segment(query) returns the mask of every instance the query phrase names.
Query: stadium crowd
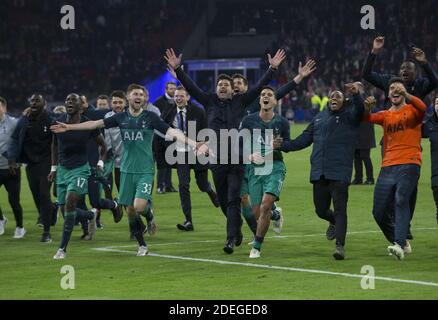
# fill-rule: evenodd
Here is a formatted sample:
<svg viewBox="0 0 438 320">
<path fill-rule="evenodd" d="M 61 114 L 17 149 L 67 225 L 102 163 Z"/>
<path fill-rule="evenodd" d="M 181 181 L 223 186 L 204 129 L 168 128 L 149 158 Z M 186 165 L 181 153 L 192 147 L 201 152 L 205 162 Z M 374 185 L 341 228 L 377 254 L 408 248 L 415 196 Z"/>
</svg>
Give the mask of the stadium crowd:
<svg viewBox="0 0 438 320">
<path fill-rule="evenodd" d="M 429 13 L 435 11 L 436 3 L 432 0 L 422 1 L 421 7 L 413 1 L 395 0 L 390 2 L 378 0 L 368 1 L 367 4 L 373 5 L 376 11 L 376 30 L 363 31 L 358 23 L 363 16 L 360 12 L 361 3 L 353 1 L 343 1 L 339 2 L 298 0 L 287 6 L 283 1 L 272 1 L 268 3 L 256 0 L 250 2 L 222 1 L 218 4 L 219 12 L 210 32 L 211 35 L 278 34 L 278 39 L 267 49 L 272 51 L 276 48 L 284 48 L 290 58 L 282 65 L 280 74 L 277 80 L 280 85 L 293 78 L 298 62 L 317 57 L 318 61 L 318 72 L 307 80 L 307 84 L 283 100 L 283 115 L 286 115 L 288 109 L 301 109 L 310 110 L 314 108 L 319 110 L 320 105 L 312 104 L 312 97 L 318 95 L 321 99 L 328 96 L 329 92 L 337 88 L 342 88 L 345 83 L 361 80 L 362 68 L 374 37 L 378 35 L 384 35 L 388 44 L 381 52 L 375 66 L 375 71 L 397 74 L 401 62 L 410 57 L 410 45 L 422 48 L 426 53 L 434 69 L 438 69 L 438 36 L 435 31 L 438 17 Z M 383 92 L 368 85 L 369 93 L 376 96 L 379 102 L 384 102 L 385 96 Z M 315 112 L 308 112 L 305 120 L 310 120 Z M 433 95 L 425 99 L 429 106 L 433 99 Z"/>
<path fill-rule="evenodd" d="M 24 109 L 28 95 L 22 88 L 45 93 L 48 101 L 64 101 L 66 91 L 79 91 L 89 95 L 97 95 L 102 92 L 110 92 L 112 88 L 125 87 L 133 80 L 140 82 L 147 77 L 154 78 L 162 72 L 164 64 L 160 63 L 164 48 L 170 43 L 180 45 L 192 29 L 195 20 L 188 18 L 203 5 L 198 1 L 189 1 L 186 6 L 180 6 L 176 0 L 165 1 L 97 0 L 90 3 L 78 0 L 69 1 L 69 5 L 74 6 L 76 27 L 80 32 L 63 31 L 59 26 L 62 15 L 59 11 L 65 3 L 59 0 L 45 1 L 15 0 L 17 1 L 0 1 L 0 12 L 6 13 L 0 22 L 0 33 L 2 41 L 0 48 L 0 63 L 2 75 L 0 79 L 0 90 L 3 96 L 7 96 L 11 113 L 16 109 Z"/>
</svg>

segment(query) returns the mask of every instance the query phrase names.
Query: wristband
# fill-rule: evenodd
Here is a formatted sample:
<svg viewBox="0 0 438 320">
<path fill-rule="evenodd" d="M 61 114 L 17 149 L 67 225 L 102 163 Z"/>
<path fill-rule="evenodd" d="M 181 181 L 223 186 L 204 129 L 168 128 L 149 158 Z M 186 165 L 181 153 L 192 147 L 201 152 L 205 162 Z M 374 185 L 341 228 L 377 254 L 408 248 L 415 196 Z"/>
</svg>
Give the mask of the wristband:
<svg viewBox="0 0 438 320">
<path fill-rule="evenodd" d="M 104 162 L 101 160 L 99 160 L 97 164 L 97 166 L 103 168 L 104 166 Z"/>
<path fill-rule="evenodd" d="M 57 170 L 57 166 L 56 165 L 52 165 L 51 168 L 51 172 L 56 172 Z"/>
</svg>

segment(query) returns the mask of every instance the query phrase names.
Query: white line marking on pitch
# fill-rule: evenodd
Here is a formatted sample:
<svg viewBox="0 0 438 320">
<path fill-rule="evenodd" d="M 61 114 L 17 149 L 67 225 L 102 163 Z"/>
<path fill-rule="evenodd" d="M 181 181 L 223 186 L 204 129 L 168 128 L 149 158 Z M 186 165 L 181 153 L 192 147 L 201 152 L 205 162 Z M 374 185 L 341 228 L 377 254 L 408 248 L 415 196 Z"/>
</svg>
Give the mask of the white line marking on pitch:
<svg viewBox="0 0 438 320">
<path fill-rule="evenodd" d="M 196 241 L 175 242 L 152 244 L 151 247 L 160 246 L 179 245 L 183 245 L 201 243 L 214 243 L 223 242 L 223 240 L 194 240 Z M 315 237 L 319 236 L 321 237 L 325 237 L 325 234 L 318 234 L 290 235 L 278 235 L 267 237 L 265 238 L 273 238 L 271 239 L 279 238 L 277 239 L 286 238 L 294 238 L 311 237 Z M 364 234 L 381 233 L 381 231 L 376 230 L 374 231 L 357 231 L 347 232 L 347 235 Z M 109 246 L 105 248 L 129 248 L 138 246 L 136 245 L 126 245 L 124 246 Z M 416 231 L 423 230 L 438 230 L 438 228 L 417 228 L 412 230 Z"/>
<path fill-rule="evenodd" d="M 148 256 L 170 259 L 192 261 L 225 265 L 243 266 L 248 267 L 265 269 L 302 272 L 320 274 L 328 275 L 341 276 L 346 277 L 363 279 L 365 275 L 361 274 L 355 274 L 334 272 L 314 269 L 310 269 L 287 267 L 268 265 L 227 261 L 209 259 L 197 258 L 178 256 L 149 253 Z M 438 287 L 438 283 L 422 281 L 408 280 L 386 277 L 375 276 L 374 279 L 379 280 L 391 282 L 395 282 L 419 285 L 428 286 Z M 114 249 L 110 248 L 92 248 L 96 251 L 109 252 L 116 252 L 121 253 L 136 254 L 136 252 L 132 251 Z"/>
</svg>

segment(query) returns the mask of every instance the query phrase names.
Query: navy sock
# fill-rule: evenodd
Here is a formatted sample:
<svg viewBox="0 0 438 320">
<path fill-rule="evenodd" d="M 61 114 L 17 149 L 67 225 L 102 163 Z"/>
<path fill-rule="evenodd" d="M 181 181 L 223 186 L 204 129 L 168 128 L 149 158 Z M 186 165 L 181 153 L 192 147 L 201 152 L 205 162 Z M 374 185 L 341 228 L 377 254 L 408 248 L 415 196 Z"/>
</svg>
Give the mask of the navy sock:
<svg viewBox="0 0 438 320">
<path fill-rule="evenodd" d="M 242 208 L 242 213 L 246 222 L 248 225 L 253 234 L 255 235 L 257 230 L 257 222 L 250 206 L 247 206 Z"/>
<path fill-rule="evenodd" d="M 60 248 L 66 251 L 67 246 L 70 239 L 74 227 L 76 216 L 76 211 L 71 211 L 73 212 L 65 212 L 65 218 L 63 230 L 62 234 L 62 238 Z"/>
<path fill-rule="evenodd" d="M 116 208 L 116 204 L 113 200 L 105 199 L 100 199 L 99 202 L 99 209 L 111 209 L 109 210 Z"/>
<path fill-rule="evenodd" d="M 91 211 L 79 209 L 76 209 L 77 217 L 80 222 L 84 221 L 92 220 L 94 217 L 94 213 Z"/>
<path fill-rule="evenodd" d="M 280 217 L 280 212 L 276 210 L 276 206 L 274 204 L 272 211 L 272 215 L 271 220 L 276 221 L 278 221 L 279 220 L 281 216 Z"/>
<path fill-rule="evenodd" d="M 260 251 L 261 249 L 262 244 L 264 240 L 264 237 L 260 237 L 256 236 L 255 238 L 253 247 L 258 250 Z"/>
<path fill-rule="evenodd" d="M 145 217 L 148 223 L 152 221 L 154 218 L 154 216 L 152 212 L 152 206 L 150 205 L 149 204 L 145 211 L 140 214 L 144 217 Z"/>
<path fill-rule="evenodd" d="M 137 215 L 135 216 L 129 216 L 129 222 L 130 228 L 132 231 L 134 235 L 140 246 L 146 246 L 145 239 L 144 241 L 143 233 L 141 229 L 141 225 L 139 219 L 141 218 Z"/>
</svg>

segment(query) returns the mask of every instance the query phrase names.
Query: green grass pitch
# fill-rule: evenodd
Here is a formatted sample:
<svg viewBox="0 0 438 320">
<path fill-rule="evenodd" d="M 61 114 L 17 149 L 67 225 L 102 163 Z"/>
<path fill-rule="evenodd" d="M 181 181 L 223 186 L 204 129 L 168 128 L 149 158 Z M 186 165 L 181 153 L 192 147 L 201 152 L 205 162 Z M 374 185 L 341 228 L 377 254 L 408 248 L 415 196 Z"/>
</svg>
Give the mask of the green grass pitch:
<svg viewBox="0 0 438 320">
<path fill-rule="evenodd" d="M 269 231 L 262 252 L 262 257 L 255 261 L 248 258 L 250 248 L 247 244 L 251 239 L 248 227 L 243 224 L 244 242 L 230 257 L 221 250 L 225 240 L 225 219 L 221 212 L 212 206 L 207 196 L 199 192 L 192 179 L 192 196 L 195 233 L 184 233 L 176 230 L 176 224 L 183 221 L 178 194 L 154 195 L 154 201 L 158 232 L 155 237 L 146 237 L 152 256 L 136 258 L 136 243 L 128 240 L 129 236 L 126 215 L 119 225 L 114 224 L 109 210 L 103 213 L 104 230 L 98 230 L 95 240 L 88 242 L 79 241 L 81 230 L 77 227 L 74 231 L 66 260 L 55 262 L 52 258 L 58 247 L 61 235 L 62 217 L 52 232 L 54 243 L 40 244 L 41 229 L 35 226 L 37 214 L 25 178 L 22 184 L 22 200 L 26 237 L 20 241 L 12 239 L 15 226 L 4 188 L 0 192 L 0 204 L 9 219 L 5 234 L 0 237 L 0 299 L 382 299 L 438 299 L 438 228 L 435 217 L 435 208 L 430 187 L 430 151 L 428 141 L 423 140 L 423 162 L 417 206 L 412 228 L 415 239 L 412 243 L 413 253 L 400 262 L 386 253 L 387 243 L 372 217 L 373 186 L 351 186 L 348 207 L 348 231 L 345 261 L 335 261 L 332 256 L 335 244 L 325 239 L 326 223 L 315 216 L 312 198 L 312 187 L 309 181 L 309 158 L 311 149 L 285 155 L 287 174 L 280 204 L 285 214 L 285 223 L 281 238 Z M 75 290 L 63 290 L 60 285 L 63 276 L 60 272 L 63 265 L 72 265 L 75 271 Z M 369 282 L 362 279 L 361 268 L 366 265 L 373 266 L 376 276 L 374 289 L 363 290 L 360 283 Z M 378 149 L 373 149 L 372 154 L 376 179 L 379 171 L 380 157 Z M 293 137 L 305 129 L 303 125 L 292 126 Z M 381 129 L 376 127 L 377 136 L 381 136 Z"/>
</svg>

